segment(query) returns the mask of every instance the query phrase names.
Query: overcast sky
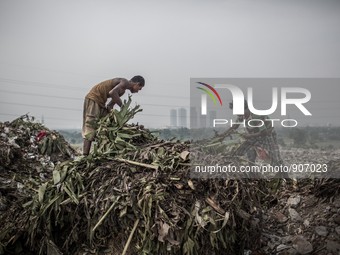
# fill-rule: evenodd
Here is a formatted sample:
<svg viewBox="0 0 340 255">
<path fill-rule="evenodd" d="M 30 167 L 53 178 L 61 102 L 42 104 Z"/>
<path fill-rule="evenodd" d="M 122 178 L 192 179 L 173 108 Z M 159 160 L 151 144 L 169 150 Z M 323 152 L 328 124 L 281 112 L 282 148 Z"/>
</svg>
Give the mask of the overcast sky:
<svg viewBox="0 0 340 255">
<path fill-rule="evenodd" d="M 170 109 L 187 108 L 189 114 L 190 100 L 190 78 L 198 77 L 221 78 L 254 78 L 339 77 L 340 63 L 340 1 L 283 0 L 231 1 L 205 1 L 201 0 L 191 1 L 108 1 L 103 0 L 91 1 L 73 1 L 69 0 L 47 1 L 1 0 L 0 8 L 0 121 L 12 120 L 27 112 L 39 119 L 44 116 L 46 126 L 53 129 L 64 128 L 81 128 L 83 101 L 85 96 L 92 87 L 102 81 L 116 77 L 130 78 L 137 74 L 145 77 L 146 85 L 141 92 L 133 96 L 133 102 L 141 105 L 143 111 L 132 120 L 148 127 L 157 127 L 170 124 Z M 325 108 L 334 124 L 340 124 L 340 112 L 326 107 Z M 340 88 L 336 88 L 333 93 L 339 94 Z"/>
</svg>

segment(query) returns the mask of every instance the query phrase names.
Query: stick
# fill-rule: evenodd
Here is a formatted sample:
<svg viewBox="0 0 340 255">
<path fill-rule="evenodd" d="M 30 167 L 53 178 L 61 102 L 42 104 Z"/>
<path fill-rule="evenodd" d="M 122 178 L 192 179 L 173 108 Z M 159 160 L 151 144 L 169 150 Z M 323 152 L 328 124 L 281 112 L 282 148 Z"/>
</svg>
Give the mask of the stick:
<svg viewBox="0 0 340 255">
<path fill-rule="evenodd" d="M 205 201 L 211 206 L 218 212 L 222 214 L 225 214 L 225 211 L 217 205 L 216 205 L 214 201 L 207 197 Z"/>
<path fill-rule="evenodd" d="M 92 230 L 93 233 L 95 230 L 102 222 L 111 210 L 112 210 L 118 199 L 111 205 L 111 206 L 101 219 L 99 221 Z"/>
<path fill-rule="evenodd" d="M 179 163 L 179 165 L 187 166 L 191 166 L 191 164 L 189 163 Z"/>
<path fill-rule="evenodd" d="M 195 147 L 191 149 L 194 150 L 202 148 L 206 148 L 218 145 L 222 144 L 222 142 L 216 142 L 218 143 L 210 144 L 210 145 Z"/>
<path fill-rule="evenodd" d="M 258 166 L 263 166 L 254 162 L 252 162 L 243 158 L 240 156 L 233 156 L 239 158 L 241 158 L 239 159 L 249 162 L 247 163 L 251 163 Z"/>
<path fill-rule="evenodd" d="M 158 169 L 158 166 L 156 166 L 148 164 L 141 163 L 133 161 L 120 158 L 115 158 L 115 160 L 122 162 L 130 163 L 131 164 L 140 166 L 153 169 L 156 170 Z"/>
<path fill-rule="evenodd" d="M 233 197 L 231 201 L 235 201 L 234 200 L 237 196 L 239 192 L 238 186 L 238 182 L 236 182 L 237 187 L 236 188 L 236 193 Z"/>
<path fill-rule="evenodd" d="M 65 204 L 71 201 L 71 198 L 69 198 L 65 200 L 58 205 L 61 205 Z M 78 196 L 80 197 L 77 198 L 80 198 L 88 194 L 87 193 L 86 191 L 85 193 L 84 193 Z"/>
<path fill-rule="evenodd" d="M 124 248 L 122 255 L 125 255 L 129 246 L 130 243 L 132 239 L 134 233 L 136 229 L 140 219 L 137 219 L 134 224 L 134 226 L 131 232 L 127 242 Z"/>
<path fill-rule="evenodd" d="M 238 209 L 236 212 L 237 215 L 247 221 L 249 221 L 249 220 L 251 217 L 251 215 L 241 209 Z"/>
</svg>

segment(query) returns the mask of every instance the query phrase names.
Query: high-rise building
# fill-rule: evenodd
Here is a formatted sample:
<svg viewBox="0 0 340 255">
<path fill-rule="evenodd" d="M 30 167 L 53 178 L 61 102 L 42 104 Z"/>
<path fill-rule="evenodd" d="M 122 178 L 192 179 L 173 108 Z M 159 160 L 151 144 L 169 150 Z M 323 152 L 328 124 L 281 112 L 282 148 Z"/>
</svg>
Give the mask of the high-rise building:
<svg viewBox="0 0 340 255">
<path fill-rule="evenodd" d="M 209 122 L 208 126 L 211 127 L 213 127 L 213 123 L 214 119 L 218 118 L 217 117 L 217 112 L 215 111 L 210 111 L 209 118 Z"/>
<path fill-rule="evenodd" d="M 182 127 L 187 127 L 187 110 L 185 108 L 182 108 L 178 109 L 178 114 L 179 126 Z"/>
<path fill-rule="evenodd" d="M 198 119 L 197 112 L 195 107 L 191 107 L 190 110 L 190 127 L 193 128 L 197 128 L 198 126 Z"/>
<path fill-rule="evenodd" d="M 206 123 L 206 115 L 201 115 L 200 118 L 200 128 L 205 128 L 207 126 Z"/>
<path fill-rule="evenodd" d="M 170 112 L 170 126 L 175 127 L 177 126 L 177 113 L 176 109 L 171 109 Z"/>
</svg>

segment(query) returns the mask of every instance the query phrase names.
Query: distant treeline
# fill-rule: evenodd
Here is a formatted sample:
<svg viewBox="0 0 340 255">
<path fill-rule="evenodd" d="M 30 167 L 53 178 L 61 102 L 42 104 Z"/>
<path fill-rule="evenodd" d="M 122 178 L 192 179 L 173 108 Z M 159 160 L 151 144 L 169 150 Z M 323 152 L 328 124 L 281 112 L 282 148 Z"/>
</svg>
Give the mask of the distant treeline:
<svg viewBox="0 0 340 255">
<path fill-rule="evenodd" d="M 215 131 L 219 133 L 221 133 L 227 129 L 223 128 L 201 128 L 191 129 L 185 128 L 181 127 L 183 128 L 160 129 L 150 129 L 153 130 L 157 130 L 161 133 L 157 136 L 160 138 L 166 140 L 173 138 L 175 138 L 175 140 L 185 141 L 193 139 L 194 140 L 198 140 L 210 138 L 214 137 Z"/>
<path fill-rule="evenodd" d="M 285 140 L 289 139 L 293 140 L 295 146 L 318 148 L 317 143 L 321 142 L 334 141 L 339 141 L 340 145 L 340 127 L 303 127 L 299 128 L 275 128 L 278 135 L 278 143 L 284 146 L 286 145 Z M 193 139 L 194 140 L 208 139 L 214 137 L 215 132 L 221 133 L 227 129 L 225 128 L 200 128 L 196 129 L 180 128 L 172 128 L 170 129 L 149 129 L 152 131 L 159 131 L 159 133 L 154 133 L 154 135 L 162 139 L 167 140 L 173 138 L 176 140 L 184 141 Z M 73 130 L 58 130 L 59 133 L 63 135 L 68 142 L 72 144 L 79 144 L 83 142 L 81 134 L 81 130 Z"/>
<path fill-rule="evenodd" d="M 318 143 L 327 142 L 339 142 L 339 148 L 340 146 L 340 127 L 302 127 L 300 128 L 276 128 L 278 143 L 283 146 L 287 145 L 285 141 L 289 139 L 293 140 L 294 147 L 313 148 L 319 148 Z M 219 134 L 226 130 L 226 128 L 201 128 L 195 129 L 181 128 L 176 129 L 163 129 L 159 130 L 160 132 L 159 137 L 165 140 L 170 139 L 175 137 L 176 140 L 184 141 L 187 140 L 195 140 L 208 139 L 214 137 L 215 131 Z M 330 150 L 334 145 L 329 145 Z M 244 128 L 239 127 L 239 131 Z"/>
<path fill-rule="evenodd" d="M 306 148 L 319 148 L 318 144 L 326 142 L 339 143 L 340 145 L 340 127 L 311 127 L 307 126 L 302 128 L 283 128 L 277 129 L 279 136 L 279 141 L 278 141 L 281 145 L 285 146 L 284 139 L 282 138 L 288 138 L 293 139 L 294 146 Z M 330 149 L 334 148 L 333 144 L 329 144 L 327 148 Z"/>
<path fill-rule="evenodd" d="M 64 136 L 65 140 L 69 142 L 71 144 L 78 144 L 83 143 L 82 135 L 81 134 L 81 130 L 75 129 L 64 129 L 62 130 L 57 130 L 58 132 Z"/>
</svg>

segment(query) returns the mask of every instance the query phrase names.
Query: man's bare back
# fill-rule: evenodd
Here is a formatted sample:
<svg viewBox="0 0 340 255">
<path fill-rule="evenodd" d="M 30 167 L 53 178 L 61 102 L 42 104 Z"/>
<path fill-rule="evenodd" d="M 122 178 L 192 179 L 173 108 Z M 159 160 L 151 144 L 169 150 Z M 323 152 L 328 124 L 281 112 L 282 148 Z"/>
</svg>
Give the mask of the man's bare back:
<svg viewBox="0 0 340 255">
<path fill-rule="evenodd" d="M 120 106 L 122 105 L 122 101 L 121 101 L 120 97 L 124 95 L 127 89 L 131 91 L 131 93 L 138 93 L 138 91 L 142 89 L 144 85 L 142 86 L 141 87 L 139 82 L 135 83 L 127 80 L 128 79 L 122 78 L 113 78 L 112 81 L 113 88 L 109 93 L 109 94 L 112 99 L 107 106 L 108 111 L 112 110 L 114 105 L 117 104 Z"/>
<path fill-rule="evenodd" d="M 96 116 L 101 118 L 107 114 L 106 112 L 110 112 L 113 108 L 115 104 L 119 105 L 121 107 L 122 103 L 121 96 L 123 96 L 126 90 L 130 90 L 131 93 L 138 93 L 144 86 L 145 82 L 143 77 L 139 76 L 135 76 L 130 80 L 123 78 L 116 78 L 112 79 L 110 85 L 110 80 L 101 83 L 94 86 L 85 99 L 83 117 L 83 129 L 82 134 L 84 141 L 83 154 L 88 155 L 90 151 L 91 143 L 85 136 L 94 130 L 91 126 L 86 124 L 88 121 L 92 121 L 92 123 Z M 108 98 L 111 98 L 111 100 L 107 105 L 105 110 L 105 105 Z"/>
</svg>

